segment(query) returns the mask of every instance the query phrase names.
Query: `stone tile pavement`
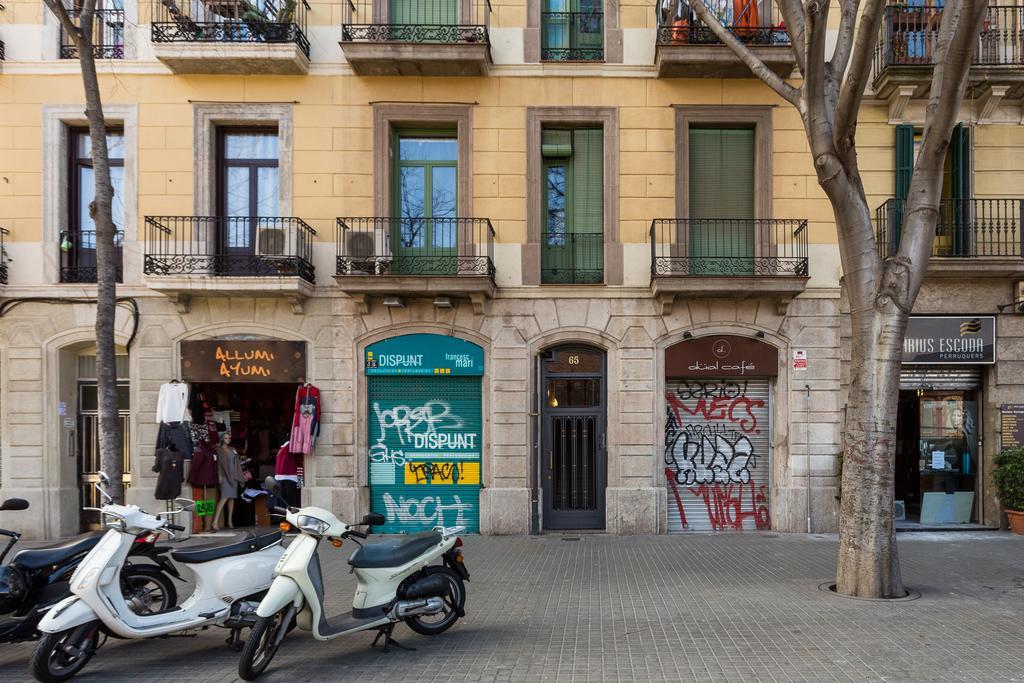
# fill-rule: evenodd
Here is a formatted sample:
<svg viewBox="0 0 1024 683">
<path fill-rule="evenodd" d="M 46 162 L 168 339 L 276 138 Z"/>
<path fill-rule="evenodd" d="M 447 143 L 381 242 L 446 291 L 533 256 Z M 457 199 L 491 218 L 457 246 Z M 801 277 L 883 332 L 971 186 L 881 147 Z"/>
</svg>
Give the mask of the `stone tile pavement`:
<svg viewBox="0 0 1024 683">
<path fill-rule="evenodd" d="M 400 626 L 395 636 L 418 651 L 384 654 L 368 647 L 373 634 L 361 634 L 322 643 L 297 630 L 288 636 L 264 680 L 271 681 L 616 681 L 764 680 L 775 681 L 1024 681 L 1024 538 L 994 532 L 901 534 L 900 546 L 905 582 L 922 594 L 919 600 L 884 604 L 844 599 L 818 591 L 818 584 L 834 576 L 835 537 L 773 534 L 616 537 L 601 535 L 466 538 L 465 557 L 471 572 L 466 619 L 441 637 L 425 638 Z M 225 630 L 213 629 L 193 637 L 107 643 L 83 673 L 81 681 L 234 681 L 238 655 L 224 647 Z M 352 580 L 345 563 L 351 548 L 321 550 L 332 614 L 350 607 Z M 0 645 L 0 681 L 27 681 L 27 663 L 33 645 Z"/>
</svg>

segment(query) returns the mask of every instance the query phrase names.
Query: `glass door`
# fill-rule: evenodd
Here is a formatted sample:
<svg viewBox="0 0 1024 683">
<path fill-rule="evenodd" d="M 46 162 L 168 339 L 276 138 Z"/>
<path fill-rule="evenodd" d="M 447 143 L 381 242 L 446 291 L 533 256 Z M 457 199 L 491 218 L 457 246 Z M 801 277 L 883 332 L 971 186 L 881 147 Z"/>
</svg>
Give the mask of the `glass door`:
<svg viewBox="0 0 1024 683">
<path fill-rule="evenodd" d="M 458 186 L 458 141 L 453 135 L 402 135 L 397 136 L 398 156 L 395 173 L 391 237 L 393 248 L 392 272 L 399 274 L 443 275 L 457 273 L 458 239 L 457 218 Z"/>
<path fill-rule="evenodd" d="M 927 524 L 967 523 L 973 520 L 978 463 L 978 404 L 974 391 L 923 391 L 918 391 L 919 411 L 918 463 L 920 472 L 921 522 Z"/>
<path fill-rule="evenodd" d="M 89 208 L 95 198 L 95 182 L 92 159 L 91 140 L 88 129 L 72 130 L 70 185 L 71 196 L 69 201 L 70 213 L 68 228 L 61 236 L 61 282 L 95 282 L 97 278 L 96 227 Z M 123 239 L 124 217 L 123 189 L 124 185 L 124 138 L 122 130 L 108 131 L 107 142 L 110 177 L 113 190 L 112 215 L 115 231 L 117 279 L 121 279 L 121 254 L 120 249 Z"/>
<path fill-rule="evenodd" d="M 279 144 L 277 130 L 222 130 L 219 141 L 219 157 L 221 166 L 219 192 L 220 215 L 217 238 L 218 272 L 224 274 L 247 275 L 269 274 L 261 272 L 261 258 L 284 255 L 286 238 L 283 227 L 278 224 L 280 187 L 279 168 Z"/>
</svg>

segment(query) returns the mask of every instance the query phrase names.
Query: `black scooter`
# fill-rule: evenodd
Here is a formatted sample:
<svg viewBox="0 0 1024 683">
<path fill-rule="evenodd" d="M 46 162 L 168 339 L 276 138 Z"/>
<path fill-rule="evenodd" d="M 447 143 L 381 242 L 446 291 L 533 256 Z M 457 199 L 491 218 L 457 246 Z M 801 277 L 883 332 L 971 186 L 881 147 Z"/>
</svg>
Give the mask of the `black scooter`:
<svg viewBox="0 0 1024 683">
<path fill-rule="evenodd" d="M 0 566 L 0 615 L 11 615 L 0 622 L 0 643 L 36 640 L 41 636 L 36 627 L 48 609 L 70 594 L 69 581 L 78 564 L 102 539 L 104 532 L 94 532 L 69 541 L 38 548 L 22 550 L 15 554 L 10 563 Z M 157 534 L 146 533 L 137 537 L 126 566 L 121 573 L 123 594 L 135 613 L 153 613 L 173 607 L 177 601 L 176 589 L 169 575 L 183 581 L 178 571 L 166 556 L 168 549 L 156 547 Z M 1 564 L 21 536 L 19 532 L 0 529 L 0 535 L 10 539 L 0 555 Z M 25 499 L 11 498 L 0 504 L 0 511 L 18 511 L 27 509 L 30 505 Z M 154 563 L 132 564 L 131 557 L 145 557 Z"/>
</svg>

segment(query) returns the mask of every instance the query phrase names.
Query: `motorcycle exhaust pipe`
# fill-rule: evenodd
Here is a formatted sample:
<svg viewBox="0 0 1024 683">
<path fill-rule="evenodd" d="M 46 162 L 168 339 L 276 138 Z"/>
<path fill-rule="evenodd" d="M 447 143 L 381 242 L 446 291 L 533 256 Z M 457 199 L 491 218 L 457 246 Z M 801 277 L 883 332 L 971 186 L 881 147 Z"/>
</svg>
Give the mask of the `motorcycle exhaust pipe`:
<svg viewBox="0 0 1024 683">
<path fill-rule="evenodd" d="M 391 616 L 392 619 L 397 621 L 411 616 L 435 614 L 441 612 L 444 608 L 444 601 L 439 597 L 431 597 L 426 599 L 416 600 L 404 600 L 396 603 Z"/>
</svg>

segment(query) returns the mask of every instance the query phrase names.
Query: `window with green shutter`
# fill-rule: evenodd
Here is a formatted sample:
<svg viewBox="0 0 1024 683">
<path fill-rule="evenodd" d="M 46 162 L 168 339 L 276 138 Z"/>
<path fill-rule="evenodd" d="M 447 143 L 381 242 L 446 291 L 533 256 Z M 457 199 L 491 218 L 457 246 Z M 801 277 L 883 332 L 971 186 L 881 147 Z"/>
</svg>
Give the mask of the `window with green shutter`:
<svg viewBox="0 0 1024 683">
<path fill-rule="evenodd" d="M 542 212 L 543 220 L 541 261 L 542 283 L 585 283 L 598 284 L 603 282 L 603 219 L 604 207 L 603 130 L 599 128 L 578 128 L 574 129 L 543 129 L 542 134 Z"/>
<path fill-rule="evenodd" d="M 545 61 L 600 61 L 604 59 L 603 44 L 603 21 L 602 0 L 543 0 L 541 16 L 541 59 Z"/>
<path fill-rule="evenodd" d="M 728 128 L 690 127 L 688 136 L 689 194 L 689 274 L 694 275 L 752 275 L 755 235 L 755 130 L 751 128 Z"/>
<path fill-rule="evenodd" d="M 393 26 L 454 26 L 457 21 L 457 0 L 389 0 L 389 24 Z"/>
</svg>

